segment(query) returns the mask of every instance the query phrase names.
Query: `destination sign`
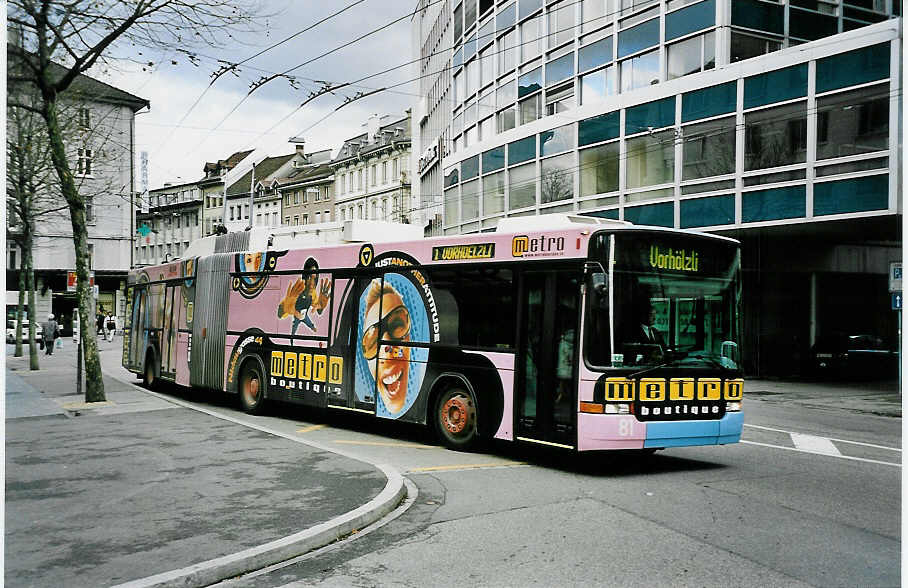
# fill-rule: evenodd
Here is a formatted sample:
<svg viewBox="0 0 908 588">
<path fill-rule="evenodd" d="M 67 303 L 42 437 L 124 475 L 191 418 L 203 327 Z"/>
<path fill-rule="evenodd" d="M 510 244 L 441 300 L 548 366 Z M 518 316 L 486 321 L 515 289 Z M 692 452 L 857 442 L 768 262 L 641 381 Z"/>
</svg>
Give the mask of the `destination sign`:
<svg viewBox="0 0 908 588">
<path fill-rule="evenodd" d="M 456 245 L 433 247 L 432 256 L 432 261 L 451 261 L 462 260 L 489 259 L 494 257 L 495 251 L 495 243 L 483 243 L 481 244 Z"/>
<path fill-rule="evenodd" d="M 696 250 L 688 249 L 661 248 L 655 244 L 650 246 L 649 260 L 650 266 L 654 268 L 693 272 L 699 271 L 699 254 Z"/>
</svg>

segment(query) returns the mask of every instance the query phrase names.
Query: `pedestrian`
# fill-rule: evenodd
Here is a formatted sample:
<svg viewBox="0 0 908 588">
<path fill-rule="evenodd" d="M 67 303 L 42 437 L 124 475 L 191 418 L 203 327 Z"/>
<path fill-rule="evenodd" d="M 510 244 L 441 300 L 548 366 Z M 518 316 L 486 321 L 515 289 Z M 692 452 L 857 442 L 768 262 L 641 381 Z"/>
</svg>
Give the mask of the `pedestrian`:
<svg viewBox="0 0 908 588">
<path fill-rule="evenodd" d="M 57 337 L 58 325 L 53 314 L 52 313 L 48 315 L 48 320 L 42 325 L 45 343 L 45 351 L 46 355 L 52 355 L 54 347 L 55 340 Z"/>
<path fill-rule="evenodd" d="M 96 335 L 104 335 L 104 318 L 106 314 L 102 305 L 98 310 L 96 317 L 96 324 L 97 328 Z"/>
<path fill-rule="evenodd" d="M 108 342 L 112 341 L 116 328 L 116 322 L 115 318 L 112 313 L 108 313 L 105 319 L 106 325 L 106 339 Z"/>
</svg>

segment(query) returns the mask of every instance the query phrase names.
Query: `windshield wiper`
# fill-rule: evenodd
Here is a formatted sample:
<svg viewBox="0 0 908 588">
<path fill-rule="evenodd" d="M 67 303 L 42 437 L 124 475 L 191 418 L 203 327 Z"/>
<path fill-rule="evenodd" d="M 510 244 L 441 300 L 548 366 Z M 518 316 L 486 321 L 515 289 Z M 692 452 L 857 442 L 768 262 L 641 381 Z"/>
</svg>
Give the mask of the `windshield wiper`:
<svg viewBox="0 0 908 588">
<path fill-rule="evenodd" d="M 682 360 L 688 356 L 688 352 L 682 352 L 668 351 L 667 353 L 672 353 L 672 358 L 662 363 L 643 369 L 628 376 L 628 379 L 632 379 L 662 368 L 670 366 Z"/>
<path fill-rule="evenodd" d="M 726 370 L 731 369 L 724 365 L 714 357 L 710 355 L 698 354 L 691 354 L 685 351 L 668 351 L 672 354 L 672 358 L 662 363 L 652 366 L 646 368 L 630 375 L 627 379 L 633 379 L 659 369 L 672 366 L 684 359 L 695 359 L 705 361 L 712 367 Z"/>
</svg>

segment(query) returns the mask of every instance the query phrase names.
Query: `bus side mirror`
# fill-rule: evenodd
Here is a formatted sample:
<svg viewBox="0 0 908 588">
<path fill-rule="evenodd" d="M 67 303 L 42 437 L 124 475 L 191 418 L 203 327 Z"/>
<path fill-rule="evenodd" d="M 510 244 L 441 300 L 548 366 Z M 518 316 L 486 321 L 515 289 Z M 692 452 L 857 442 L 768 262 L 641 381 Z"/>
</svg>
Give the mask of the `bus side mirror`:
<svg viewBox="0 0 908 588">
<path fill-rule="evenodd" d="M 591 289 L 599 296 L 603 296 L 607 291 L 607 283 L 606 274 L 602 272 L 594 272 L 589 275 L 589 284 Z"/>
</svg>

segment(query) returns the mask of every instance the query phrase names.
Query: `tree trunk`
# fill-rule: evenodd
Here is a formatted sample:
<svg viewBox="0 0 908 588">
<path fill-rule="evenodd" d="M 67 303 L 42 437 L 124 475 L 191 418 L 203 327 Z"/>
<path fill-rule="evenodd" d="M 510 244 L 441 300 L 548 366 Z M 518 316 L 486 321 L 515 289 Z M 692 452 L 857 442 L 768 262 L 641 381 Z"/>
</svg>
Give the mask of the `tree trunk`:
<svg viewBox="0 0 908 588">
<path fill-rule="evenodd" d="M 22 320 L 26 293 L 24 289 L 26 285 L 26 280 L 24 264 L 24 259 L 20 266 L 18 282 L 19 291 L 18 293 L 15 334 L 15 348 L 14 357 L 20 357 L 23 355 L 22 340 Z M 30 324 L 34 322 L 34 316 L 30 316 Z"/>
<path fill-rule="evenodd" d="M 63 137 L 56 112 L 56 95 L 50 92 L 42 92 L 42 114 L 47 126 L 51 158 L 58 176 L 62 193 L 68 205 L 71 218 L 76 265 L 78 312 L 80 328 L 80 336 L 84 353 L 86 381 L 85 394 L 85 402 L 100 402 L 106 400 L 95 331 L 91 322 L 92 310 L 94 303 L 89 278 L 89 257 L 85 210 L 85 203 L 77 188 L 66 158 Z"/>
<path fill-rule="evenodd" d="M 29 325 L 29 338 L 30 370 L 40 370 L 38 348 L 36 343 L 37 317 L 35 294 L 35 277 L 33 263 L 33 259 L 34 227 L 33 220 L 29 220 L 23 248 L 23 260 L 24 270 L 26 274 L 26 285 L 28 293 L 28 313 L 31 318 Z"/>
</svg>

